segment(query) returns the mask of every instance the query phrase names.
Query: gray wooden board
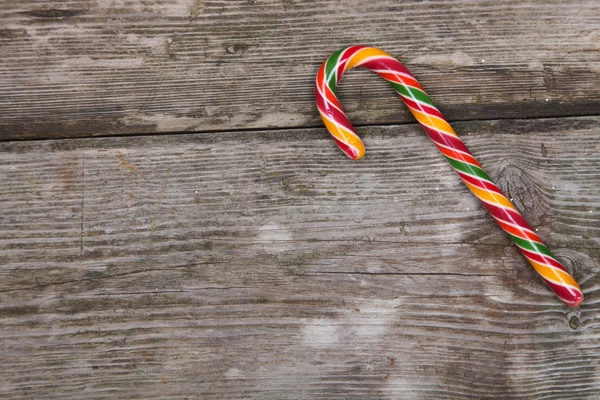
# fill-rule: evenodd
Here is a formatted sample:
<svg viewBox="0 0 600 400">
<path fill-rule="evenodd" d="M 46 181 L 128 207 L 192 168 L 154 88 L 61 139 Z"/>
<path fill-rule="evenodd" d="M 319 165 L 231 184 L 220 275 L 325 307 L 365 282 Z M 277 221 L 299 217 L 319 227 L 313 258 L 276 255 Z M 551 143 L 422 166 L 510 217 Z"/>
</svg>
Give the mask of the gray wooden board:
<svg viewBox="0 0 600 400">
<path fill-rule="evenodd" d="M 4 139 L 195 131 L 320 126 L 313 99 L 313 79 L 320 64 L 337 48 L 358 43 L 380 47 L 401 59 L 411 69 L 449 120 L 461 120 L 586 115 L 598 114 L 600 104 L 600 4 L 597 0 L 559 1 L 544 0 L 500 2 L 486 1 L 309 1 L 97 0 L 77 0 L 56 2 L 3 1 L 0 13 L 0 133 Z M 365 71 L 350 73 L 341 86 L 341 99 L 356 124 L 386 124 L 413 121 L 385 81 Z"/>
<path fill-rule="evenodd" d="M 363 128 L 368 155 L 357 163 L 343 157 L 322 128 L 254 132 L 11 142 L 0 143 L 0 351 L 0 397 L 37 399 L 114 398 L 164 399 L 289 398 L 457 399 L 472 398 L 567 399 L 599 398 L 600 374 L 600 117 L 462 122 L 454 124 L 470 148 L 583 287 L 586 298 L 580 310 L 565 308 L 543 283 L 416 125 Z"/>
</svg>

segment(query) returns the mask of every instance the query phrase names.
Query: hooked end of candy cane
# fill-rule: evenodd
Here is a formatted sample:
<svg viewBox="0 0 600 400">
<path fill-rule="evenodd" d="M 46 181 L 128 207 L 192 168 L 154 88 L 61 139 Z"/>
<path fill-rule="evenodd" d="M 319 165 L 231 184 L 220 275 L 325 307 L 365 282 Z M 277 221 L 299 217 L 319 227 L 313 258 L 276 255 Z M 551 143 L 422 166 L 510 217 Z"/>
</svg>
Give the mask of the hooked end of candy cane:
<svg viewBox="0 0 600 400">
<path fill-rule="evenodd" d="M 357 154 L 353 159 L 354 160 L 358 160 L 362 158 L 363 158 L 363 157 L 365 153 L 364 149 L 362 152 Z"/>
<path fill-rule="evenodd" d="M 358 160 L 362 158 L 365 154 L 365 150 L 364 145 L 361 140 L 357 138 L 357 137 L 350 141 L 346 140 L 341 140 L 330 128 L 329 130 L 333 139 L 341 150 L 349 157 L 354 160 Z"/>
<path fill-rule="evenodd" d="M 331 121 L 325 113 L 320 113 L 321 118 L 332 137 L 332 138 L 341 150 L 348 156 L 354 160 L 357 160 L 363 157 L 365 153 L 365 148 L 363 143 L 353 130 L 352 126 L 348 123 L 347 127 L 342 127 Z"/>
</svg>

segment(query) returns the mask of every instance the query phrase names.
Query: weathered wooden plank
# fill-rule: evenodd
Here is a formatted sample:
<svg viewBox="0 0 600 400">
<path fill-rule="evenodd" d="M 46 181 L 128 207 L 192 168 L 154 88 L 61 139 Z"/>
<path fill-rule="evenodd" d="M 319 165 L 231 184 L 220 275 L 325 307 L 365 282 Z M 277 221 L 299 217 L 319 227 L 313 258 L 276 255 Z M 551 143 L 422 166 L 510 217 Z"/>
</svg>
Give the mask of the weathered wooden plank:
<svg viewBox="0 0 600 400">
<path fill-rule="evenodd" d="M 0 13 L 0 135 L 4 138 L 25 138 L 311 126 L 321 125 L 314 107 L 312 88 L 314 76 L 320 63 L 338 47 L 359 43 L 381 47 L 404 60 L 450 120 L 582 115 L 598 114 L 600 93 L 600 3 L 594 0 L 569 2 L 540 0 L 511 2 L 469 1 L 378 1 L 236 1 L 148 0 L 106 1 L 76 0 L 67 2 L 5 2 Z M 343 102 L 356 124 L 380 124 L 412 121 L 386 83 L 364 71 L 350 74 L 340 89 Z"/>
<path fill-rule="evenodd" d="M 587 299 L 578 311 L 569 311 L 554 297 L 465 188 L 416 125 L 365 128 L 368 156 L 357 163 L 344 158 L 322 129 L 232 133 L 225 135 L 180 135 L 1 143 L 0 151 L 0 279 L 0 346 L 2 354 L 0 395 L 4 398 L 236 398 L 445 398 L 593 399 L 600 389 L 600 235 L 600 158 L 599 117 L 456 123 L 473 152 L 499 182 L 582 285 Z"/>
</svg>

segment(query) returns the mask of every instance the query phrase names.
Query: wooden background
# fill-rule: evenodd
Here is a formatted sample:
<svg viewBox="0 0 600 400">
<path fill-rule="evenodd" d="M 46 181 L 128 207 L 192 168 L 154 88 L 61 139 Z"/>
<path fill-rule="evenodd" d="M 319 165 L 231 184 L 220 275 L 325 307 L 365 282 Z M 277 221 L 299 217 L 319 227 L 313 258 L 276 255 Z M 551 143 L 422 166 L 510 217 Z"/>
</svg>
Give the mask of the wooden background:
<svg viewBox="0 0 600 400">
<path fill-rule="evenodd" d="M 303 1 L 102 0 L 6 1 L 0 6 L 0 397 L 8 399 L 239 399 L 599 399 L 600 390 L 600 4 L 596 1 Z M 365 71 L 352 71 L 340 86 L 341 101 L 367 144 L 367 157 L 357 163 L 345 158 L 329 138 L 316 113 L 312 85 L 318 67 L 336 48 L 359 43 L 380 47 L 400 58 L 414 73 L 472 151 L 581 284 L 586 297 L 580 309 L 572 310 L 561 304 L 453 172 L 385 82 Z"/>
</svg>

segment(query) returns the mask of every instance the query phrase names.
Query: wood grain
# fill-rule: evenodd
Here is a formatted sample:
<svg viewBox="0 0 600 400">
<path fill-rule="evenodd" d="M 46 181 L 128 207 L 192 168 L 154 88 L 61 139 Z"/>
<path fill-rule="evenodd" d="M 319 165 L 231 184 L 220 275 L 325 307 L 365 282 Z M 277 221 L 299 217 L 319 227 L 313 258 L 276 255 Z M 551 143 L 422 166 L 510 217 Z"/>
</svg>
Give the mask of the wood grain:
<svg viewBox="0 0 600 400">
<path fill-rule="evenodd" d="M 82 136 L 320 126 L 313 99 L 313 78 L 320 64 L 337 48 L 358 43 L 382 47 L 406 63 L 450 120 L 587 115 L 596 114 L 600 108 L 600 3 L 594 0 L 562 1 L 410 1 L 396 2 L 267 0 L 263 1 L 139 0 L 76 0 L 65 2 L 4 2 L 0 15 L 0 136 L 4 139 Z M 341 100 L 357 125 L 402 123 L 413 120 L 384 81 L 366 71 L 350 73 L 341 87 Z"/>
<path fill-rule="evenodd" d="M 491 398 L 540 399 L 594 399 L 600 389 L 600 158 L 599 117 L 461 122 L 454 125 L 473 152 L 582 285 L 586 298 L 580 310 L 570 311 L 558 301 L 458 179 L 417 125 L 363 128 L 367 157 L 357 163 L 344 158 L 322 128 L 269 131 L 14 142 L 0 143 L 0 249 L 1 397 L 30 399 L 121 398 L 217 399 L 250 398 L 472 399 Z"/>
</svg>

